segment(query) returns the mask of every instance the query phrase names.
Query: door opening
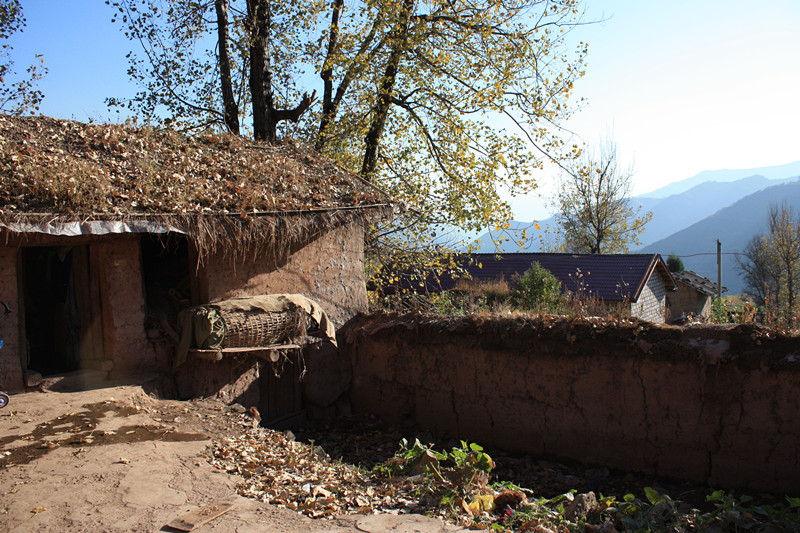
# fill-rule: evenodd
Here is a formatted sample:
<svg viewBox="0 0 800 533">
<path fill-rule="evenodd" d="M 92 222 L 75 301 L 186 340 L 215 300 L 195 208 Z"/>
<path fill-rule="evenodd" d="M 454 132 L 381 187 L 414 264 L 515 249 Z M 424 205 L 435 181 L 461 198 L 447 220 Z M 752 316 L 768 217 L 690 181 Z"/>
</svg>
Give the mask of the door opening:
<svg viewBox="0 0 800 533">
<path fill-rule="evenodd" d="M 27 368 L 38 371 L 44 376 L 69 372 L 80 368 L 80 357 L 79 348 L 81 333 L 81 322 L 76 293 L 74 266 L 74 259 L 77 249 L 85 253 L 85 247 L 33 247 L 23 248 L 25 326 L 28 349 L 28 357 Z"/>
<path fill-rule="evenodd" d="M 144 234 L 141 239 L 141 251 L 147 308 L 146 326 L 148 331 L 159 330 L 164 337 L 171 338 L 175 343 L 179 332 L 177 326 L 177 315 L 180 310 L 190 307 L 191 296 L 188 240 L 184 237 L 172 235 L 166 238 Z"/>
</svg>

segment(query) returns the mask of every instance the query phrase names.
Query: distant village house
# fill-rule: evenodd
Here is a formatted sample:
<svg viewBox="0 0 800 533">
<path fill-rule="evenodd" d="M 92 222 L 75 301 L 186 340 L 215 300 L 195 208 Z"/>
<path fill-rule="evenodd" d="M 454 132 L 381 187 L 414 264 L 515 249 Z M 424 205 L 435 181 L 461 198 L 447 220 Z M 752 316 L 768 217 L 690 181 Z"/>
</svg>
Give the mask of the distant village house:
<svg viewBox="0 0 800 533">
<path fill-rule="evenodd" d="M 553 274 L 561 283 L 562 291 L 567 291 L 623 307 L 630 311 L 631 316 L 656 323 L 663 323 L 666 318 L 666 295 L 675 288 L 675 282 L 660 254 L 579 254 L 557 253 L 522 253 L 488 254 L 464 254 L 457 260 L 462 269 L 467 272 L 469 281 L 455 277 L 445 276 L 438 280 L 428 279 L 424 284 L 424 290 L 431 292 L 454 290 L 471 283 L 476 284 L 499 280 L 511 281 L 522 275 L 535 261 Z M 406 279 L 405 286 L 413 291 L 418 288 Z"/>
<path fill-rule="evenodd" d="M 708 317 L 711 312 L 714 297 L 718 294 L 718 285 L 707 278 L 690 271 L 672 272 L 676 285 L 676 291 L 667 294 L 667 303 L 669 311 L 669 320 L 686 320 L 696 317 Z M 720 292 L 727 292 L 727 288 L 723 286 Z"/>
</svg>

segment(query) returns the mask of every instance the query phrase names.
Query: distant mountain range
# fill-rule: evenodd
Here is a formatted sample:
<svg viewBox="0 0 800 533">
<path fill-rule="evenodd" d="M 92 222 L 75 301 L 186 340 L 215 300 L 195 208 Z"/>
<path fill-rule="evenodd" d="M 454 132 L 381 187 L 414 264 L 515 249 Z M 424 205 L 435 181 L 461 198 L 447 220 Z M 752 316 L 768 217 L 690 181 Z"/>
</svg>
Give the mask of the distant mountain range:
<svg viewBox="0 0 800 533">
<path fill-rule="evenodd" d="M 681 193 L 671 195 L 665 198 L 654 197 L 650 194 L 631 199 L 642 207 L 642 212 L 651 211 L 653 216 L 644 233 L 639 238 L 644 246 L 665 238 L 679 230 L 693 224 L 751 194 L 771 186 L 797 181 L 796 177 L 780 179 L 769 179 L 761 175 L 753 175 L 746 178 L 727 182 L 719 181 L 703 182 Z"/>
<path fill-rule="evenodd" d="M 723 170 L 703 171 L 692 177 L 673 183 L 651 192 L 645 195 L 652 198 L 664 198 L 676 194 L 680 194 L 705 182 L 730 182 L 753 176 L 760 176 L 770 179 L 779 179 L 800 176 L 800 161 L 783 165 L 748 169 Z"/>
<path fill-rule="evenodd" d="M 659 253 L 666 258 L 671 252 L 680 256 L 687 270 L 692 270 L 716 282 L 717 273 L 716 258 L 716 240 L 719 239 L 722 245 L 722 284 L 727 287 L 729 294 L 740 294 L 744 289 L 738 270 L 735 253 L 741 252 L 751 238 L 767 231 L 767 215 L 770 204 L 781 205 L 784 201 L 800 214 L 800 179 L 793 182 L 772 186 L 749 195 L 722 209 L 698 222 L 667 237 L 638 250 L 647 253 Z"/>
<path fill-rule="evenodd" d="M 665 257 L 672 252 L 681 257 L 686 268 L 716 281 L 716 239 L 721 240 L 723 252 L 722 282 L 728 289 L 729 295 L 743 292 L 743 283 L 738 273 L 735 253 L 741 252 L 752 237 L 765 231 L 767 213 L 770 205 L 785 201 L 800 213 L 800 161 L 785 165 L 746 170 L 705 171 L 693 177 L 631 199 L 645 211 L 653 212 L 653 218 L 640 238 L 643 245 L 637 252 L 660 253 Z M 474 242 L 475 252 L 490 253 L 530 252 L 551 249 L 557 241 L 557 230 L 554 217 L 539 222 L 538 231 L 532 223 L 513 221 L 507 230 L 485 233 Z M 530 241 L 522 249 L 519 244 L 524 231 Z M 498 246 L 492 241 L 499 238 L 506 239 Z"/>
</svg>

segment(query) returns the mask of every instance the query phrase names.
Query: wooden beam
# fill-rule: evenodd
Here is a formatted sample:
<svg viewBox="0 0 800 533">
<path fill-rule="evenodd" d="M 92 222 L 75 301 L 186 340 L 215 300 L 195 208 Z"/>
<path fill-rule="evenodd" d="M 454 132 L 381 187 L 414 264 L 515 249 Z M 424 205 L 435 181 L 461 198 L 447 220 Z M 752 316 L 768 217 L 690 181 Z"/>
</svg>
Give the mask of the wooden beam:
<svg viewBox="0 0 800 533">
<path fill-rule="evenodd" d="M 217 350 L 211 350 L 193 349 L 188 352 L 196 357 L 202 359 L 216 362 L 221 361 L 223 357 L 221 351 Z"/>
<path fill-rule="evenodd" d="M 297 344 L 281 344 L 279 345 L 274 345 L 254 347 L 240 347 L 224 348 L 219 350 L 209 349 L 190 349 L 189 353 L 194 355 L 199 358 L 212 361 L 218 361 L 222 360 L 224 354 L 230 354 L 239 353 L 252 354 L 263 359 L 273 362 L 277 362 L 279 358 L 275 353 L 282 350 L 301 350 L 301 346 Z"/>
</svg>

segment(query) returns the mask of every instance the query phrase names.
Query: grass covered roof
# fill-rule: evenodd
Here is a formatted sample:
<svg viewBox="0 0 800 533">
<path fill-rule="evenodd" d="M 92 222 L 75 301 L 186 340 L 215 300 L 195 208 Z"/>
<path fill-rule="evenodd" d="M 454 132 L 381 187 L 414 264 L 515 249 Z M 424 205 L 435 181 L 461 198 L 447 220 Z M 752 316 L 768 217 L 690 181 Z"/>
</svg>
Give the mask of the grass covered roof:
<svg viewBox="0 0 800 533">
<path fill-rule="evenodd" d="M 271 145 L 228 134 L 212 132 L 188 137 L 172 131 L 115 124 L 101 125 L 49 118 L 0 115 L 0 227 L 19 234 L 60 225 L 104 221 L 135 221 L 167 227 L 191 236 L 203 251 L 215 248 L 218 243 L 234 249 L 253 241 L 260 246 L 274 244 L 279 235 L 292 240 L 355 219 L 386 215 L 393 208 L 388 195 L 310 148 L 294 142 Z"/>
<path fill-rule="evenodd" d="M 175 132 L 114 124 L 110 125 L 88 124 L 45 117 L 23 117 L 0 115 L 0 168 L 2 183 L 0 190 L 0 209 L 4 213 L 43 213 L 76 215 L 82 217 L 134 214 L 183 214 L 187 213 L 252 214 L 359 207 L 390 203 L 387 195 L 313 150 L 292 142 L 274 146 L 227 134 L 211 133 L 188 137 Z"/>
</svg>

